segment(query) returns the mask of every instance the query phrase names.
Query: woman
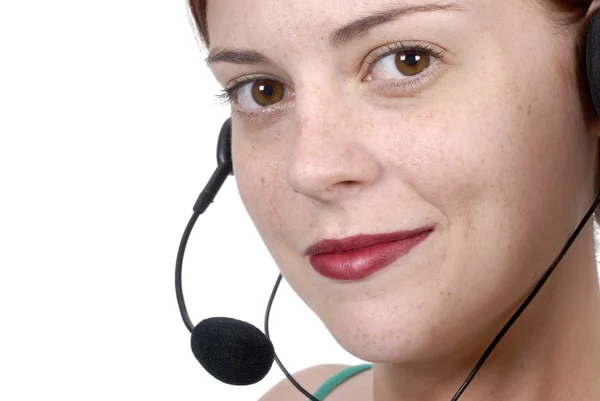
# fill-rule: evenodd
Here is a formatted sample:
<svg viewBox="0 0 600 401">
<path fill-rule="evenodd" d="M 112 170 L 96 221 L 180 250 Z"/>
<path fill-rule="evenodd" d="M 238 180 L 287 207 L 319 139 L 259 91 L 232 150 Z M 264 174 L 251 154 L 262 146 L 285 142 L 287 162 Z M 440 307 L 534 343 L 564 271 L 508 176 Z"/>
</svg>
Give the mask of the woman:
<svg viewBox="0 0 600 401">
<path fill-rule="evenodd" d="M 598 187 L 598 141 L 600 122 L 592 108 L 581 64 L 581 39 L 587 22 L 600 3 L 592 0 L 396 0 L 252 0 L 190 1 L 203 42 L 210 51 L 208 64 L 231 102 L 233 169 L 243 203 L 286 280 L 347 352 L 373 364 L 327 394 L 327 401 L 449 400 L 479 357 L 555 258 L 593 201 Z M 547 284 L 495 350 L 460 400 L 583 401 L 600 399 L 600 296 L 596 266 L 592 223 L 585 227 Z M 310 368 L 294 376 L 311 393 L 345 366 L 327 365 Z M 286 379 L 266 394 L 262 400 L 305 400 Z M 369 236 L 400 232 L 411 238 L 376 236 L 374 241 L 397 240 L 391 244 L 366 248 Z"/>
</svg>

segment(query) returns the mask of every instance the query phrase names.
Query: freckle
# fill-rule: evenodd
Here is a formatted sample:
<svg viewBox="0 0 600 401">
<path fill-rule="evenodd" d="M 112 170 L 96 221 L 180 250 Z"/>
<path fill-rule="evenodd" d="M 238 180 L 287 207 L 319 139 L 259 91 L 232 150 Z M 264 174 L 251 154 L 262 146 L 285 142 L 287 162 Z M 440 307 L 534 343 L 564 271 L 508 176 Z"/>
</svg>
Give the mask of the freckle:
<svg viewBox="0 0 600 401">
<path fill-rule="evenodd" d="M 532 108 L 530 104 L 528 107 L 528 112 L 527 110 L 529 116 L 530 115 L 531 115 L 532 112 Z"/>
<path fill-rule="evenodd" d="M 261 177 L 261 184 L 263 184 L 264 185 L 266 181 L 264 177 Z"/>
</svg>

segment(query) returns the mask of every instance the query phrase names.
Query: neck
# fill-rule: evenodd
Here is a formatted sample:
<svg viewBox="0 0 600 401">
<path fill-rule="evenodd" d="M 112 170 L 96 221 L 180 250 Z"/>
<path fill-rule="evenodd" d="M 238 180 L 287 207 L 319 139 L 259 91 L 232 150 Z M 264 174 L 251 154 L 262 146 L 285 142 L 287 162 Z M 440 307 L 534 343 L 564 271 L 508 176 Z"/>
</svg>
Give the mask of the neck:
<svg viewBox="0 0 600 401">
<path fill-rule="evenodd" d="M 539 293 L 497 346 L 461 397 L 459 401 L 478 401 L 482 400 L 505 401 L 600 401 L 600 299 L 594 247 L 593 226 L 590 222 L 576 240 Z M 375 364 L 373 370 L 373 401 L 417 401 L 450 400 L 473 368 L 487 347 L 508 319 L 491 328 L 489 334 L 473 353 L 473 345 L 466 357 L 464 352 L 446 356 L 442 359 L 425 363 Z"/>
</svg>

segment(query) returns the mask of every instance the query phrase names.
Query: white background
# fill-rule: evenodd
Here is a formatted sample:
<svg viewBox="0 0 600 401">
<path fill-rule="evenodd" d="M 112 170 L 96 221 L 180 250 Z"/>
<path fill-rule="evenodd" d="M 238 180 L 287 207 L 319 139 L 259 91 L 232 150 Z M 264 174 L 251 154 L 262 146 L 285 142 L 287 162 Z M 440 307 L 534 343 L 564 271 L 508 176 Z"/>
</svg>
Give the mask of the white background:
<svg viewBox="0 0 600 401">
<path fill-rule="evenodd" d="M 255 400 L 283 377 L 276 364 L 263 382 L 250 387 L 232 387 L 216 381 L 201 368 L 190 351 L 189 336 L 179 316 L 174 293 L 174 267 L 177 247 L 197 196 L 214 170 L 217 134 L 229 111 L 214 100 L 220 87 L 207 68 L 188 17 L 185 0 L 54 0 L 0 0 L 0 400 Z M 218 315 L 240 318 L 262 328 L 264 309 L 278 272 L 241 204 L 233 178 L 229 178 L 208 212 L 201 216 L 190 240 L 184 268 L 184 288 L 192 321 Z M 319 363 L 359 363 L 338 346 L 320 323 L 283 282 L 271 315 L 271 332 L 279 356 L 291 372 Z"/>
<path fill-rule="evenodd" d="M 190 352 L 189 335 L 179 316 L 174 291 L 174 266 L 178 245 L 196 199 L 215 168 L 217 135 L 229 109 L 214 100 L 220 87 L 208 69 L 188 18 L 185 0 L 13 0 L 0 0 L 0 400 L 256 400 L 284 376 L 276 365 L 261 383 L 247 387 L 231 387 L 206 374 Z M 212 316 L 229 316 L 248 321 L 262 329 L 265 308 L 278 271 L 242 206 L 234 180 L 231 176 L 206 214 L 201 216 L 191 237 L 184 267 L 184 290 L 193 322 Z M 279 356 L 291 372 L 319 363 L 357 361 L 338 346 L 319 322 L 284 282 L 271 312 L 271 334 Z"/>
</svg>

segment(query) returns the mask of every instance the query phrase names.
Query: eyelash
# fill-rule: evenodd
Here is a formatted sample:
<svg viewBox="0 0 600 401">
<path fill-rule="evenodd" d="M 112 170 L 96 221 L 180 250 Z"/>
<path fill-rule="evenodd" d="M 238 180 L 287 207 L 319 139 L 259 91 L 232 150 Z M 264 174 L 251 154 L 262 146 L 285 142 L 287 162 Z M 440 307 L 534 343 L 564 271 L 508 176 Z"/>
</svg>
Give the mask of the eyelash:
<svg viewBox="0 0 600 401">
<path fill-rule="evenodd" d="M 445 50 L 438 50 L 427 44 L 421 44 L 407 45 L 400 42 L 385 46 L 368 57 L 366 61 L 369 71 L 373 68 L 376 63 L 388 56 L 394 54 L 408 52 L 420 52 L 434 57 L 437 61 L 444 62 Z M 242 75 L 241 77 L 234 80 L 230 87 L 221 90 L 222 93 L 216 96 L 220 104 L 225 105 L 232 103 L 238 90 L 247 84 L 262 80 L 274 80 L 268 76 L 252 75 Z M 418 87 L 421 83 L 420 75 L 427 75 L 430 73 L 426 72 L 415 77 L 417 78 L 409 79 L 404 79 L 390 83 L 381 84 L 382 90 L 413 88 Z M 234 114 L 245 115 L 250 118 L 257 117 L 263 113 L 267 108 L 252 112 L 241 112 L 234 110 Z"/>
</svg>

